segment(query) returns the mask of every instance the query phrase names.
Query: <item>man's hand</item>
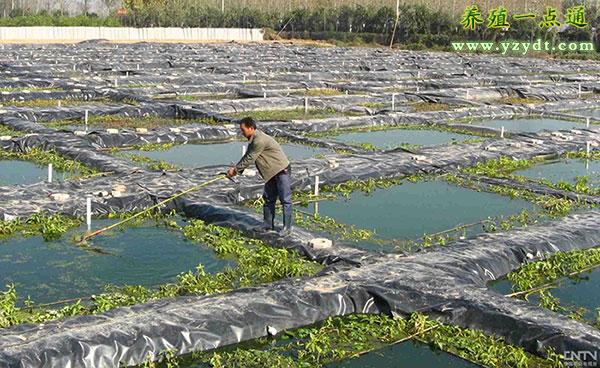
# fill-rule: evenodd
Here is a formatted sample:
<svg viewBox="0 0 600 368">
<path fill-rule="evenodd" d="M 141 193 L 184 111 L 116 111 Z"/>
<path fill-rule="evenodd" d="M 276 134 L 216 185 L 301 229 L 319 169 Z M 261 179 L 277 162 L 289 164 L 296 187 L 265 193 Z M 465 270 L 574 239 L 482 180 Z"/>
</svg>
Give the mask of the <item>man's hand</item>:
<svg viewBox="0 0 600 368">
<path fill-rule="evenodd" d="M 227 172 L 227 176 L 230 178 L 231 178 L 237 175 L 237 171 L 235 167 L 230 167 Z"/>
</svg>

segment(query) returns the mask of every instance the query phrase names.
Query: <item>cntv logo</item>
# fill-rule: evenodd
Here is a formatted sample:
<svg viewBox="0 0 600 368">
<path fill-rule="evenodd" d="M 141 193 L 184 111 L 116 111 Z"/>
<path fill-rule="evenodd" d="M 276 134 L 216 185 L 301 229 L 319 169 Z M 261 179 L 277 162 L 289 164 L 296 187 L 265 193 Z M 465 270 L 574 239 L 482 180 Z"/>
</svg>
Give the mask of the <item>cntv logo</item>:
<svg viewBox="0 0 600 368">
<path fill-rule="evenodd" d="M 568 351 L 568 350 L 564 352 L 564 360 L 567 366 L 572 367 L 599 367 L 598 362 L 598 351 L 588 351 L 584 350 L 580 351 Z"/>
</svg>

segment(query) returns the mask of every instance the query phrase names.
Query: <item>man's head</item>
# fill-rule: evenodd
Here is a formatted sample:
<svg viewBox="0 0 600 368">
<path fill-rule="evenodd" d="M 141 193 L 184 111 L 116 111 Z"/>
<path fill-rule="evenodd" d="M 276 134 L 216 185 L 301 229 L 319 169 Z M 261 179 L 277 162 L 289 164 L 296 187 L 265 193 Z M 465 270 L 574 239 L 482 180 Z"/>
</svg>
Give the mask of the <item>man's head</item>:
<svg viewBox="0 0 600 368">
<path fill-rule="evenodd" d="M 240 125 L 240 129 L 243 136 L 249 139 L 254 133 L 257 128 L 257 127 L 256 123 L 252 117 L 246 117 L 242 119 L 241 119 L 239 123 Z"/>
</svg>

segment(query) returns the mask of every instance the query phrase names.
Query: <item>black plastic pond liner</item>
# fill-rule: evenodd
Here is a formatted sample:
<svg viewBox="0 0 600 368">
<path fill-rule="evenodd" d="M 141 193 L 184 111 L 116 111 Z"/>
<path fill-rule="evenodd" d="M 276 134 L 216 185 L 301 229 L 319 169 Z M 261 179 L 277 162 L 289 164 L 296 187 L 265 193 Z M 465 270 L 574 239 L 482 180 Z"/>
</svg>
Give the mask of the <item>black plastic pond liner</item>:
<svg viewBox="0 0 600 368">
<path fill-rule="evenodd" d="M 488 140 L 472 144 L 446 145 L 422 148 L 417 155 L 397 150 L 346 155 L 328 153 L 321 158 L 312 158 L 294 162 L 293 187 L 298 190 L 308 189 L 313 182 L 315 175 L 319 175 L 322 184 L 336 184 L 351 180 L 362 180 L 381 177 L 398 177 L 423 173 L 442 173 L 506 155 L 518 159 L 526 159 L 542 155 L 558 155 L 565 152 L 585 149 L 587 141 L 600 141 L 599 127 L 576 131 L 562 131 L 559 136 L 548 133 L 526 134 L 514 134 L 511 139 L 499 140 Z M 119 178 L 93 178 L 74 183 L 64 183 L 55 191 L 65 190 L 76 198 L 83 198 L 87 195 L 110 190 L 113 184 L 124 178 L 133 198 L 165 192 L 165 198 L 171 193 L 191 187 L 212 177 L 226 168 L 220 167 L 197 169 L 184 169 L 174 173 L 149 172 L 130 162 L 93 149 L 91 142 L 66 133 L 55 133 L 51 135 L 33 135 L 11 141 L 11 149 L 21 152 L 32 146 L 55 150 L 67 157 L 78 160 L 103 172 L 111 172 Z M 54 202 L 47 196 L 52 193 L 44 183 L 27 186 L 27 197 L 18 195 L 19 190 L 6 190 L 0 194 L 0 213 L 23 217 L 31 214 L 34 209 L 41 210 L 61 208 L 69 208 Z M 227 181 L 212 184 L 197 193 L 216 202 L 235 204 L 244 199 L 255 198 L 262 193 L 263 181 L 258 177 L 242 177 L 237 185 Z M 35 201 L 35 206 L 24 203 L 19 206 L 14 206 L 15 199 Z M 225 131 L 217 129 L 206 135 L 223 136 Z M 106 199 L 99 197 L 93 200 L 101 205 Z M 547 193 L 553 192 L 548 188 Z"/>
<path fill-rule="evenodd" d="M 267 335 L 267 328 L 272 327 L 279 331 L 311 324 L 332 316 L 353 313 L 408 313 L 419 311 L 461 326 L 481 329 L 540 354 L 549 346 L 560 352 L 567 350 L 597 350 L 600 345 L 600 331 L 588 325 L 485 289 L 485 281 L 499 277 L 520 265 L 531 254 L 538 258 L 547 252 L 587 248 L 600 244 L 600 212 L 590 211 L 547 224 L 501 233 L 483 235 L 467 241 L 452 243 L 445 247 L 411 256 L 381 255 L 364 263 L 359 267 L 299 280 L 286 280 L 263 286 L 248 288 L 214 296 L 167 299 L 113 310 L 99 315 L 74 317 L 41 325 L 22 325 L 0 331 L 0 364 L 9 367 L 51 367 L 60 366 L 87 367 L 116 366 L 120 363 L 139 364 L 151 355 L 156 357 L 162 350 L 173 349 L 181 354 L 211 349 Z"/>
</svg>

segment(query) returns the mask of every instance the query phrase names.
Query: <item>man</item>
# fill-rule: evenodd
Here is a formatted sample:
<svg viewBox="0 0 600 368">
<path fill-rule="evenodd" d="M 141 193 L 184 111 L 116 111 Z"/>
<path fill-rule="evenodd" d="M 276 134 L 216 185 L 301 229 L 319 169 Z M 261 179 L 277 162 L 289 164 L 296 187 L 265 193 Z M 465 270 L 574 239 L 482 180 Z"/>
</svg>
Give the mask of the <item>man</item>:
<svg viewBox="0 0 600 368">
<path fill-rule="evenodd" d="M 247 151 L 238 163 L 227 171 L 227 177 L 233 177 L 254 163 L 265 182 L 263 194 L 264 203 L 263 208 L 263 215 L 264 223 L 261 230 L 274 230 L 275 208 L 277 197 L 283 206 L 283 228 L 280 232 L 281 236 L 289 235 L 292 230 L 292 211 L 291 188 L 291 166 L 285 154 L 275 139 L 258 129 L 254 120 L 250 116 L 240 120 L 240 128 L 242 135 L 248 139 L 249 143 Z"/>
</svg>

